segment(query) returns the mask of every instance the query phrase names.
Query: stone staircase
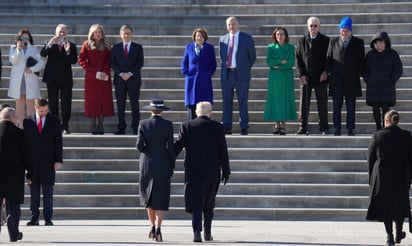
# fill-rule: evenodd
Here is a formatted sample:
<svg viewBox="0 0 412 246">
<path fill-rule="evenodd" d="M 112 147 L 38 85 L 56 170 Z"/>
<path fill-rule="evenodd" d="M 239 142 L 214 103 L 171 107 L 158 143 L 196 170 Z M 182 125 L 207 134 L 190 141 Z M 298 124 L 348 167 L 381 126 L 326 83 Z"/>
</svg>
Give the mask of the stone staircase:
<svg viewBox="0 0 412 246">
<path fill-rule="evenodd" d="M 162 97 L 173 110 L 164 113 L 164 117 L 174 122 L 175 132 L 187 115 L 183 104 L 184 79 L 180 72 L 180 61 L 186 43 L 191 41 L 190 36 L 194 28 L 199 26 L 207 28 L 210 43 L 215 45 L 218 55 L 218 38 L 226 33 L 225 22 L 226 17 L 232 15 L 238 16 L 241 30 L 252 34 L 255 40 L 258 58 L 253 69 L 249 105 L 251 126 L 249 136 L 232 135 L 227 137 L 233 174 L 227 186 L 221 186 L 217 200 L 216 217 L 220 219 L 309 220 L 363 220 L 367 203 L 368 185 L 366 153 L 370 135 L 374 130 L 371 108 L 365 105 L 365 97 L 359 98 L 357 104 L 357 124 L 355 137 L 323 135 L 318 135 L 316 105 L 313 100 L 310 115 L 310 136 L 296 136 L 292 134 L 299 127 L 297 122 L 288 122 L 288 136 L 271 136 L 273 123 L 263 121 L 263 110 L 266 96 L 267 70 L 265 62 L 266 48 L 275 25 L 286 26 L 293 45 L 306 31 L 306 19 L 313 15 L 320 17 L 322 34 L 337 36 L 339 19 L 348 14 L 354 21 L 354 34 L 364 40 L 368 51 L 370 38 L 379 30 L 387 30 L 391 36 L 393 47 L 400 53 L 404 66 L 404 74 L 397 86 L 398 103 L 396 107 L 401 113 L 402 126 L 412 130 L 412 45 L 410 38 L 412 31 L 411 2 L 405 1 L 390 2 L 345 0 L 340 1 L 272 0 L 235 0 L 229 5 L 216 0 L 140 0 L 138 5 L 134 0 L 109 1 L 105 0 L 23 0 L 16 3 L 0 3 L 0 48 L 2 52 L 3 75 L 0 84 L 0 102 L 13 103 L 7 96 L 7 92 L 10 69 L 8 58 L 9 47 L 19 29 L 23 27 L 29 28 L 33 35 L 35 44 L 39 46 L 53 35 L 55 27 L 59 22 L 70 26 L 70 39 L 79 46 L 86 38 L 89 26 L 94 23 L 102 24 L 113 44 L 119 42 L 118 31 L 120 25 L 127 23 L 134 27 L 134 40 L 143 45 L 145 56 L 140 105 L 147 105 L 150 98 Z M 135 147 L 136 135 L 116 136 L 109 133 L 115 130 L 117 117 L 106 118 L 106 136 L 93 136 L 89 134 L 89 120 L 83 116 L 83 82 L 84 71 L 78 64 L 74 68 L 73 112 L 70 127 L 74 134 L 64 137 L 64 168 L 58 173 L 54 199 L 56 219 L 93 218 L 119 219 L 146 218 L 146 211 L 138 205 L 138 161 Z M 183 211 L 183 155 L 178 158 L 172 182 L 171 208 L 166 218 L 178 219 L 189 218 Z M 215 102 L 213 118 L 220 121 L 222 105 L 218 67 L 213 81 Z M 27 190 L 26 202 L 23 208 L 23 216 L 28 215 L 29 195 Z M 299 84 L 295 78 L 295 99 L 299 102 Z M 332 123 L 331 99 L 329 105 L 329 119 Z M 145 119 L 149 114 L 142 111 L 141 116 Z M 47 95 L 43 84 L 42 95 Z M 239 116 L 235 110 L 234 120 Z"/>
</svg>

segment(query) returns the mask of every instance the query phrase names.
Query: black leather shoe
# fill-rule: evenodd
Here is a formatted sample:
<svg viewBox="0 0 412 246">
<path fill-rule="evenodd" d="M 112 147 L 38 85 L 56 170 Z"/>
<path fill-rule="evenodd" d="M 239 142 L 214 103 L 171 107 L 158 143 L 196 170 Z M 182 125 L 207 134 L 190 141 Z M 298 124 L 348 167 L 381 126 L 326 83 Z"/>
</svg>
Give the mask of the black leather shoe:
<svg viewBox="0 0 412 246">
<path fill-rule="evenodd" d="M 399 244 L 403 238 L 404 239 L 406 237 L 406 233 L 403 231 L 402 230 L 399 234 L 398 231 L 396 234 L 395 241 L 398 245 Z"/>
<path fill-rule="evenodd" d="M 334 136 L 340 136 L 341 135 L 341 131 L 338 129 L 336 129 L 334 133 Z"/>
<path fill-rule="evenodd" d="M 280 128 L 279 135 L 286 135 L 286 129 L 284 128 Z"/>
<path fill-rule="evenodd" d="M 395 245 L 394 239 L 392 234 L 388 234 L 387 237 L 387 242 L 386 240 L 387 245 Z"/>
<path fill-rule="evenodd" d="M 125 135 L 125 130 L 119 130 L 115 132 L 114 135 Z"/>
<path fill-rule="evenodd" d="M 304 128 L 299 128 L 297 132 L 294 134 L 298 135 L 302 135 L 304 134 L 308 135 L 308 133 L 306 129 Z"/>
<path fill-rule="evenodd" d="M 26 223 L 28 224 L 25 225 L 30 226 L 37 226 L 39 225 L 39 221 L 38 218 L 32 217 L 30 221 Z"/>
<path fill-rule="evenodd" d="M 54 225 L 52 221 L 50 220 L 46 220 L 45 222 L 45 226 L 53 226 Z"/>
<path fill-rule="evenodd" d="M 202 242 L 201 235 L 200 231 L 195 231 L 194 234 L 193 242 Z"/>
<path fill-rule="evenodd" d="M 232 129 L 230 128 L 225 128 L 225 134 L 227 135 L 231 135 L 232 133 Z"/>
<path fill-rule="evenodd" d="M 211 234 L 212 233 L 204 233 L 204 240 L 207 241 L 212 241 L 213 239 L 213 238 Z"/>
<path fill-rule="evenodd" d="M 17 236 L 18 237 L 10 237 L 10 241 L 13 242 L 15 242 L 19 240 L 22 240 L 23 236 L 23 233 L 21 232 L 19 232 Z"/>
<path fill-rule="evenodd" d="M 67 129 L 63 129 L 62 133 L 65 135 L 68 135 L 72 133 Z"/>
<path fill-rule="evenodd" d="M 155 226 L 152 226 L 150 231 L 149 234 L 149 239 L 155 239 L 155 235 L 156 231 L 155 230 Z"/>
<path fill-rule="evenodd" d="M 354 132 L 352 131 L 354 130 L 348 130 L 348 136 L 355 136 Z"/>
<path fill-rule="evenodd" d="M 248 129 L 246 128 L 242 128 L 241 131 L 241 133 L 239 134 L 244 135 L 248 135 Z"/>
</svg>

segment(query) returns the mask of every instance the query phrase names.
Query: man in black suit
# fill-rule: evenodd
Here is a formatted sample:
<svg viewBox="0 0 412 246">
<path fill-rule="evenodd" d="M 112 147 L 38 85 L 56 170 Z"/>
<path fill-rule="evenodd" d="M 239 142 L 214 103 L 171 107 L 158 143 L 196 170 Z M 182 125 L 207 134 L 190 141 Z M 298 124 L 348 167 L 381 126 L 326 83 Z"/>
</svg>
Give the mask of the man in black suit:
<svg viewBox="0 0 412 246">
<path fill-rule="evenodd" d="M 18 117 L 15 110 L 10 107 L 5 107 L 0 114 L 0 154 L 1 158 L 0 167 L 0 200 L 6 199 L 7 213 L 7 225 L 11 243 L 22 239 L 23 235 L 18 229 L 21 213 L 20 206 L 24 201 L 24 184 L 25 172 L 27 169 L 27 183 L 30 184 L 33 174 L 33 162 L 31 154 L 30 147 L 27 137 L 24 131 L 17 126 L 18 121 Z"/>
<path fill-rule="evenodd" d="M 47 87 L 48 99 L 50 103 L 50 109 L 51 113 L 59 117 L 59 108 L 58 104 L 60 99 L 61 114 L 63 134 L 70 134 L 69 127 L 69 122 L 71 115 L 72 91 L 73 84 L 72 65 L 77 62 L 77 50 L 76 45 L 67 39 L 67 26 L 63 24 L 59 24 L 56 28 L 56 35 L 45 44 L 40 53 L 42 57 L 47 57 L 47 62 L 44 71 L 43 82 L 47 83 Z"/>
<path fill-rule="evenodd" d="M 30 208 L 32 212 L 31 220 L 27 224 L 28 226 L 39 225 L 39 217 L 40 213 L 39 209 L 40 203 L 40 192 L 42 189 L 43 197 L 43 214 L 45 221 L 45 225 L 49 226 L 53 225 L 52 219 L 53 211 L 53 191 L 55 180 L 56 171 L 60 169 L 62 165 L 63 155 L 63 151 L 61 129 L 60 122 L 58 118 L 48 112 L 48 102 L 44 99 L 35 99 L 35 113 L 31 116 L 26 117 L 23 122 L 24 129 L 28 135 L 32 149 L 32 154 L 34 161 L 35 175 L 33 176 L 32 183 L 30 186 L 31 196 L 31 201 Z"/>
<path fill-rule="evenodd" d="M 202 230 L 202 212 L 204 217 L 204 240 L 209 241 L 213 240 L 211 233 L 211 225 L 213 217 L 215 204 L 215 200 L 219 185 L 221 174 L 225 185 L 229 178 L 230 170 L 227 146 L 225 138 L 225 131 L 224 127 L 221 123 L 211 120 L 212 107 L 210 102 L 199 102 L 196 107 L 197 118 L 183 123 L 180 128 L 177 141 L 175 142 L 176 156 L 185 148 L 185 159 L 184 163 L 185 173 L 185 211 L 192 214 L 192 225 L 194 233 L 194 242 L 202 242 L 200 233 Z"/>
<path fill-rule="evenodd" d="M 312 90 L 314 89 L 316 96 L 319 119 L 320 134 L 325 135 L 328 129 L 328 120 L 327 103 L 328 99 L 327 90 L 326 56 L 330 39 L 319 32 L 320 28 L 320 20 L 316 17 L 310 17 L 307 21 L 308 34 L 299 39 L 296 50 L 297 70 L 299 74 L 300 82 L 300 114 L 299 112 L 300 127 L 296 134 L 310 134 L 307 127 L 308 123 L 309 108 Z"/>
<path fill-rule="evenodd" d="M 118 114 L 118 128 L 115 134 L 120 135 L 126 133 L 125 111 L 126 101 L 126 97 L 128 94 L 132 115 L 132 124 L 133 134 L 136 136 L 140 119 L 139 103 L 141 80 L 141 70 L 144 60 L 143 47 L 139 44 L 132 42 L 133 28 L 127 24 L 120 27 L 120 36 L 123 41 L 113 46 L 111 60 L 111 66 L 114 72 L 114 82 Z"/>
<path fill-rule="evenodd" d="M 326 63 L 329 80 L 329 94 L 333 99 L 333 119 L 335 131 L 334 136 L 341 136 L 341 113 L 344 99 L 345 99 L 347 112 L 346 127 L 348 136 L 354 136 L 355 122 L 356 98 L 362 96 L 360 77 L 363 72 L 364 60 L 365 52 L 363 40 L 352 35 L 352 20 L 348 17 L 343 17 L 339 26 L 340 30 L 340 36 L 331 39 L 328 49 Z"/>
</svg>

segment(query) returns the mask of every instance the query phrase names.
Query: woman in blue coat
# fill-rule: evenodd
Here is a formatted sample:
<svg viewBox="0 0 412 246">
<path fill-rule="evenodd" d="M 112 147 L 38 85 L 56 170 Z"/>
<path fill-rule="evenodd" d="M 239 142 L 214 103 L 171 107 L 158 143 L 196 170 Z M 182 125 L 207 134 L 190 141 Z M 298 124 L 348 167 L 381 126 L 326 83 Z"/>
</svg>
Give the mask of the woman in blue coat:
<svg viewBox="0 0 412 246">
<path fill-rule="evenodd" d="M 181 64 L 182 74 L 186 75 L 185 82 L 185 105 L 188 110 L 188 120 L 196 118 L 195 110 L 197 102 L 203 101 L 207 101 L 213 104 L 213 94 L 212 77 L 216 69 L 216 59 L 214 46 L 206 42 L 208 38 L 207 31 L 201 28 L 196 28 L 192 34 L 193 43 L 187 44 Z"/>
<path fill-rule="evenodd" d="M 367 53 L 366 57 L 365 68 L 363 76 L 364 80 L 367 84 L 366 91 L 366 104 L 373 107 L 373 115 L 376 125 L 377 130 L 381 129 L 383 125 L 383 117 L 390 109 L 392 107 L 396 104 L 396 90 L 395 85 L 402 75 L 403 69 L 401 60 L 397 52 L 391 48 L 391 42 L 389 36 L 386 32 L 380 32 L 375 35 L 370 43 L 371 50 Z"/>
</svg>

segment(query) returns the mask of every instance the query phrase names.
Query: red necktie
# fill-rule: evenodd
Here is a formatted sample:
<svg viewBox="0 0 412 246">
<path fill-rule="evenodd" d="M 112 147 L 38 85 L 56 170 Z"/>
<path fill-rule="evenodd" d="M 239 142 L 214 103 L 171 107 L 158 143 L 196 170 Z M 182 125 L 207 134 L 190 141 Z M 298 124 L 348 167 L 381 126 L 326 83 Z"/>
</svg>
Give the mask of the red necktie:
<svg viewBox="0 0 412 246">
<path fill-rule="evenodd" d="M 234 46 L 234 36 L 233 34 L 230 44 L 227 58 L 226 65 L 227 68 L 231 68 L 232 66 L 232 58 Z"/>
<path fill-rule="evenodd" d="M 63 47 L 63 46 L 62 42 L 59 42 L 59 52 L 61 52 L 61 51 Z"/>
<path fill-rule="evenodd" d="M 128 54 L 127 43 L 124 47 L 124 55 L 126 59 L 128 56 Z"/>
<path fill-rule="evenodd" d="M 42 133 L 42 126 L 43 128 L 42 123 L 42 119 L 43 118 L 39 117 L 39 121 L 37 125 L 37 126 L 39 133 Z"/>
</svg>

